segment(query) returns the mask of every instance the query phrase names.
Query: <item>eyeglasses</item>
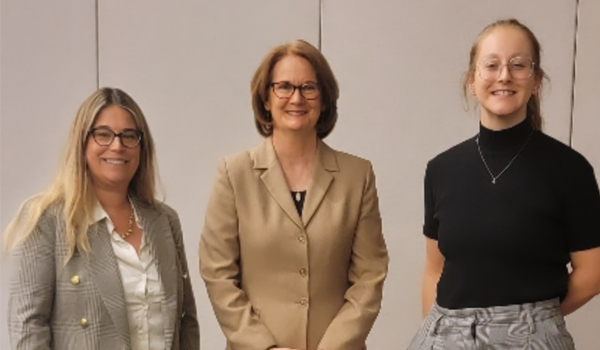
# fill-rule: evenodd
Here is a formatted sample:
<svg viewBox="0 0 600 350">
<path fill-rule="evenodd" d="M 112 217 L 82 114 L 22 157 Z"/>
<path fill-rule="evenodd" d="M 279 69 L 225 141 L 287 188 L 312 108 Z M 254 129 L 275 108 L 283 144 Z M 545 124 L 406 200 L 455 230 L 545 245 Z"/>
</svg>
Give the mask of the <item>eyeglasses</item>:
<svg viewBox="0 0 600 350">
<path fill-rule="evenodd" d="M 110 146 L 116 137 L 119 137 L 122 146 L 129 148 L 133 148 L 137 147 L 141 140 L 143 135 L 140 131 L 136 130 L 126 130 L 120 133 L 116 133 L 113 131 L 105 127 L 98 127 L 90 130 L 88 135 L 91 135 L 97 144 L 101 146 Z"/>
<path fill-rule="evenodd" d="M 288 82 L 274 82 L 270 84 L 272 88 L 275 95 L 279 98 L 286 99 L 291 98 L 297 89 L 299 90 L 301 95 L 307 100 L 313 100 L 319 97 L 320 93 L 320 88 L 318 84 L 310 82 L 300 85 L 294 85 Z"/>
<path fill-rule="evenodd" d="M 531 77 L 535 64 L 530 57 L 513 57 L 508 63 L 502 64 L 498 58 L 488 58 L 481 61 L 478 65 L 479 74 L 482 79 L 488 81 L 496 81 L 502 73 L 504 65 L 507 67 L 512 78 L 516 80 L 524 80 Z"/>
</svg>

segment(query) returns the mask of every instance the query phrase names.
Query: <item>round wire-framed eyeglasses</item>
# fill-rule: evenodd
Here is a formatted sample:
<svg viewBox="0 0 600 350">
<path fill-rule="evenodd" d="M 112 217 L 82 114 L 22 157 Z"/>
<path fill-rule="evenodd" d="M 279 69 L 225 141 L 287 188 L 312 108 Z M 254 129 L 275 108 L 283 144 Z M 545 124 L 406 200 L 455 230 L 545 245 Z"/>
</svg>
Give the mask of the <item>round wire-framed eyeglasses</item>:
<svg viewBox="0 0 600 350">
<path fill-rule="evenodd" d="M 498 58 L 493 57 L 484 59 L 476 66 L 480 77 L 486 81 L 495 81 L 499 79 L 505 67 L 507 68 L 510 75 L 513 79 L 520 80 L 525 80 L 532 76 L 534 70 L 535 64 L 531 58 L 527 57 L 514 57 L 506 63 L 502 63 Z"/>
</svg>

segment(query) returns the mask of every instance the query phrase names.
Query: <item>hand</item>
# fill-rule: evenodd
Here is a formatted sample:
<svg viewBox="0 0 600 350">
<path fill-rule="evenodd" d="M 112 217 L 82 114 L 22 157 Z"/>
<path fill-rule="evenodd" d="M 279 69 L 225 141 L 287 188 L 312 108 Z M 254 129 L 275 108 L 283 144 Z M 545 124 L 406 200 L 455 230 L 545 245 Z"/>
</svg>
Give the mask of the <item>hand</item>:
<svg viewBox="0 0 600 350">
<path fill-rule="evenodd" d="M 284 348 L 271 348 L 268 350 L 300 350 L 300 349 Z"/>
</svg>

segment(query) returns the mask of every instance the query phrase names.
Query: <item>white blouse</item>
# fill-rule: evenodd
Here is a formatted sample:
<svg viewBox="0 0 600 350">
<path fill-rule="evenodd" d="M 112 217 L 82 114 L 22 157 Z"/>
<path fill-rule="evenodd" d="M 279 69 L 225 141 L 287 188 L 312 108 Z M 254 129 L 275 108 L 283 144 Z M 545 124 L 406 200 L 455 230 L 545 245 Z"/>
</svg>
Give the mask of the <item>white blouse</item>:
<svg viewBox="0 0 600 350">
<path fill-rule="evenodd" d="M 161 307 L 164 296 L 164 291 L 160 282 L 155 260 L 146 241 L 142 226 L 142 240 L 138 256 L 133 246 L 124 240 L 114 229 L 114 225 L 99 203 L 95 209 L 94 218 L 96 222 L 105 219 L 106 226 L 111 235 L 112 247 L 117 260 L 123 286 L 126 307 L 130 334 L 131 346 L 132 350 L 165 350 L 164 329 L 164 320 Z M 139 220 L 134 208 L 135 217 L 139 227 Z"/>
</svg>

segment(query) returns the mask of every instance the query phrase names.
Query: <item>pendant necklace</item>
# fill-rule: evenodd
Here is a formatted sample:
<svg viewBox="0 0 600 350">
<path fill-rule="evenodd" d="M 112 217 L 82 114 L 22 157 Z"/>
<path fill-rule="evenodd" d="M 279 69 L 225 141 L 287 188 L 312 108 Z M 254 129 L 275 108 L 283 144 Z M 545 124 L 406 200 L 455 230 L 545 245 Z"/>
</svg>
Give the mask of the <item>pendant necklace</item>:
<svg viewBox="0 0 600 350">
<path fill-rule="evenodd" d="M 478 150 L 482 161 L 487 171 L 488 172 L 492 179 L 492 184 L 496 184 L 497 179 L 507 170 L 521 153 L 524 149 L 533 135 L 534 132 L 533 129 L 530 135 L 521 148 L 517 153 L 510 161 L 498 175 L 494 176 L 489 167 L 484 157 L 480 147 L 479 140 L 479 133 L 477 136 L 475 140 L 476 141 Z"/>
</svg>

